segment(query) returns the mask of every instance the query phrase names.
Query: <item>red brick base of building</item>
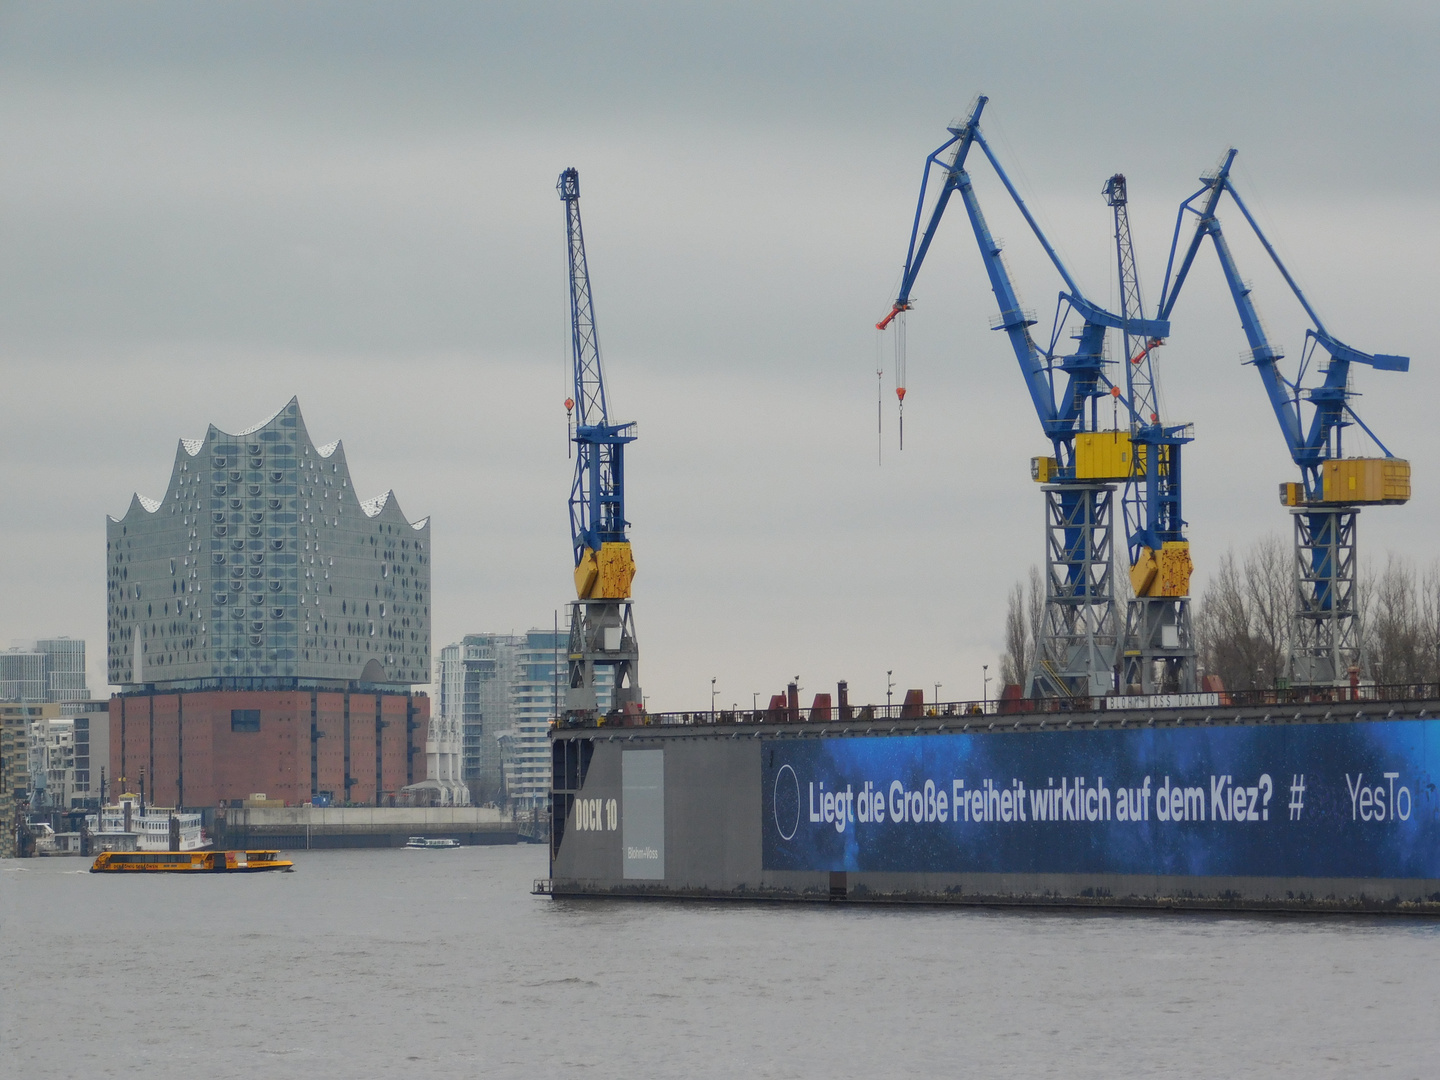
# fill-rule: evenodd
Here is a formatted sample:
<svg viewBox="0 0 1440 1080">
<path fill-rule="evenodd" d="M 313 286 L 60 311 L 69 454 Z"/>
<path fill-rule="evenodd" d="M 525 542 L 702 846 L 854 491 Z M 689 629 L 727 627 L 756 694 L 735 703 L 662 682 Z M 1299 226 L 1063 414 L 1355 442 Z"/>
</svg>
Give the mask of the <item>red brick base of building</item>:
<svg viewBox="0 0 1440 1080">
<path fill-rule="evenodd" d="M 143 775 L 147 802 L 194 809 L 234 804 L 258 792 L 292 806 L 327 797 L 332 805 L 393 805 L 402 787 L 425 779 L 429 699 L 425 694 L 368 689 L 362 690 L 189 691 L 150 690 L 111 697 L 109 714 L 111 735 L 108 796 L 139 790 Z"/>
</svg>

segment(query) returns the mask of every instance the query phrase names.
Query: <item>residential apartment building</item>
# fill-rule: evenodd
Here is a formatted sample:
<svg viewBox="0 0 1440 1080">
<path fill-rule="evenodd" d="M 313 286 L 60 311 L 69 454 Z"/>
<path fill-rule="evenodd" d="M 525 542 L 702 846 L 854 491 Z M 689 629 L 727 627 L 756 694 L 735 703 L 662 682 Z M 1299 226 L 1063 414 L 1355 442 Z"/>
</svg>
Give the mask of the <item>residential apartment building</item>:
<svg viewBox="0 0 1440 1080">
<path fill-rule="evenodd" d="M 102 793 L 101 776 L 108 762 L 109 726 L 108 701 L 98 701 L 44 704 L 41 715 L 32 717 L 29 722 L 27 765 L 30 804 L 34 809 L 67 810 L 75 808 L 99 809 Z M 61 712 L 67 708 L 86 707 L 88 711 L 65 715 Z"/>
<path fill-rule="evenodd" d="M 0 827 L 0 858 L 14 857 L 17 852 L 17 831 L 30 804 L 31 793 L 30 754 L 32 724 L 59 717 L 59 704 L 38 702 L 0 702 Z"/>
<path fill-rule="evenodd" d="M 98 810 L 105 801 L 106 771 L 109 765 L 110 721 L 108 700 L 92 700 L 80 704 L 83 711 L 73 712 L 71 717 L 74 735 L 74 775 L 70 805 Z M 61 707 L 75 709 L 72 703 Z"/>
<path fill-rule="evenodd" d="M 474 804 L 501 802 L 505 797 L 503 774 L 498 736 L 511 725 L 510 705 L 517 648 L 523 638 L 515 635 L 491 634 L 471 634 L 441 650 L 438 673 L 439 713 L 460 726 L 462 742 L 462 776 Z"/>
<path fill-rule="evenodd" d="M 567 678 L 568 627 L 562 626 L 558 632 L 533 629 L 524 634 L 472 634 L 441 650 L 438 673 L 439 711 L 459 721 L 463 735 L 463 774 L 474 803 L 508 801 L 524 808 L 544 804 L 550 789 L 549 725 L 563 699 Z M 601 673 L 599 689 L 601 709 L 609 709 L 612 695 L 611 672 Z"/>
</svg>

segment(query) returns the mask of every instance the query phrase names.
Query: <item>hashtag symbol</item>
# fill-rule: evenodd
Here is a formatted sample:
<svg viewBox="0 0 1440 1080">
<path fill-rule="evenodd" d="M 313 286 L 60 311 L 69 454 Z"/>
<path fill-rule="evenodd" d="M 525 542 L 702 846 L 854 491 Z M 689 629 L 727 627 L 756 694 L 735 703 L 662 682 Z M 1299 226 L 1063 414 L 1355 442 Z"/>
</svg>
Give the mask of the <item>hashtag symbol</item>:
<svg viewBox="0 0 1440 1080">
<path fill-rule="evenodd" d="M 1290 800 L 1289 804 L 1290 820 L 1295 821 L 1300 819 L 1304 804 L 1303 799 L 1305 787 L 1303 774 L 1296 775 L 1292 774 L 1292 783 L 1290 787 Z"/>
</svg>

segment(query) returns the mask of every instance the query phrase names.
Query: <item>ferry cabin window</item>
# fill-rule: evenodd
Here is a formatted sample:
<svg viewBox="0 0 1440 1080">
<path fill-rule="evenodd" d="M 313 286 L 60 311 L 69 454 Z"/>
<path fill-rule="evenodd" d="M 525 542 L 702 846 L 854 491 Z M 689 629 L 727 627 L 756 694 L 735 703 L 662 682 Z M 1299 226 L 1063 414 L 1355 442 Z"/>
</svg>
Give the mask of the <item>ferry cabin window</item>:
<svg viewBox="0 0 1440 1080">
<path fill-rule="evenodd" d="M 161 853 L 123 853 L 121 854 L 112 854 L 109 860 L 111 864 L 143 865 L 148 864 L 156 865 L 161 864 L 186 864 L 191 862 L 191 857 L 187 854 Z"/>
<path fill-rule="evenodd" d="M 242 710 L 231 710 L 231 732 L 260 732 L 260 710 L 256 709 Z"/>
</svg>

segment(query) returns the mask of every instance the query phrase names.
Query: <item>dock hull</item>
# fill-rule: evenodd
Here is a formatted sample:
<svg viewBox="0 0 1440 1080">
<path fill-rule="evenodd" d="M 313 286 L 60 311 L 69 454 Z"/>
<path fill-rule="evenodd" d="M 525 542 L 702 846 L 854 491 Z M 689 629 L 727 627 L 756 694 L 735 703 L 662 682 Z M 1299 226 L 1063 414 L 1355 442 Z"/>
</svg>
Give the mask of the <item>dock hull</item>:
<svg viewBox="0 0 1440 1080">
<path fill-rule="evenodd" d="M 1440 723 L 1412 704 L 1409 716 L 1335 719 L 1332 708 L 1285 718 L 1174 712 L 1156 715 L 1082 714 L 1048 722 L 985 716 L 977 722 L 932 718 L 903 725 L 846 723 L 555 731 L 551 876 L 542 889 L 559 897 L 631 897 L 1068 907 L 1440 914 Z"/>
</svg>

